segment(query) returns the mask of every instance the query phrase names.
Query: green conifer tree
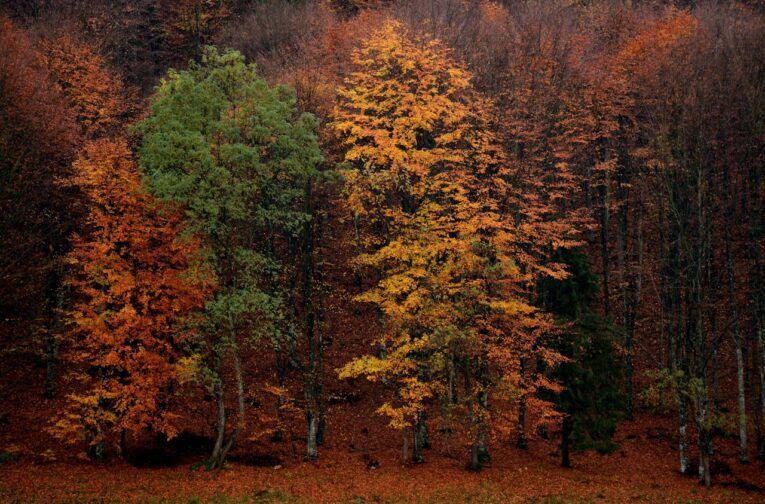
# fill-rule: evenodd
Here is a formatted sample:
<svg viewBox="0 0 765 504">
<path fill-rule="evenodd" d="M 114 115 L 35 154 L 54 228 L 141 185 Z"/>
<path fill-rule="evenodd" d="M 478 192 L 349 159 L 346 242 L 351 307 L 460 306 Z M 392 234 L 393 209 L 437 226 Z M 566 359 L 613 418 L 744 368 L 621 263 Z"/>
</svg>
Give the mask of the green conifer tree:
<svg viewBox="0 0 765 504">
<path fill-rule="evenodd" d="M 597 277 L 590 271 L 588 259 L 579 249 L 558 249 L 552 257 L 553 261 L 568 265 L 570 275 L 563 279 L 548 278 L 541 280 L 539 285 L 540 301 L 544 308 L 555 314 L 559 323 L 566 326 L 559 339 L 558 351 L 569 359 L 553 371 L 554 378 L 564 387 L 555 397 L 556 406 L 563 416 L 561 447 L 562 466 L 570 468 L 570 452 L 572 448 L 578 450 L 595 449 L 600 452 L 611 452 L 616 446 L 612 439 L 624 406 L 624 400 L 621 388 L 621 363 L 616 353 L 621 334 L 616 328 L 595 311 L 598 290 Z"/>
</svg>

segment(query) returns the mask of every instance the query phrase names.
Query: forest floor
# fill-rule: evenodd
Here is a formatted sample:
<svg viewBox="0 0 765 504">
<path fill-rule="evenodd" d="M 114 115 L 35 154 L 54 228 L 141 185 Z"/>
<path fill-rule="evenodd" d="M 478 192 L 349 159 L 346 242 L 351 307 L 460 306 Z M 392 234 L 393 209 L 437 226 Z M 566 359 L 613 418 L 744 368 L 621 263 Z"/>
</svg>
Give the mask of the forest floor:
<svg viewBox="0 0 765 504">
<path fill-rule="evenodd" d="M 121 460 L 102 465 L 86 462 L 45 462 L 20 459 L 0 464 L 0 503 L 27 502 L 221 502 L 356 502 L 423 502 L 527 503 L 592 502 L 664 502 L 681 503 L 714 502 L 726 503 L 765 502 L 765 469 L 758 463 L 743 465 L 735 462 L 735 440 L 722 439 L 718 443 L 715 484 L 710 490 L 699 486 L 695 478 L 680 476 L 677 471 L 677 452 L 672 447 L 671 419 L 642 416 L 635 421 L 622 423 L 616 438 L 621 447 L 611 454 L 584 453 L 575 455 L 573 469 L 560 469 L 555 440 L 534 440 L 527 451 L 504 447 L 495 447 L 492 460 L 479 474 L 466 471 L 464 453 L 450 455 L 449 447 L 437 443 L 427 453 L 427 461 L 424 465 L 404 466 L 399 462 L 400 452 L 395 446 L 357 450 L 328 442 L 317 462 L 303 462 L 298 455 L 236 457 L 221 471 L 194 470 L 189 461 L 166 467 L 137 467 Z M 371 458 L 380 464 L 375 470 L 367 467 Z"/>
</svg>

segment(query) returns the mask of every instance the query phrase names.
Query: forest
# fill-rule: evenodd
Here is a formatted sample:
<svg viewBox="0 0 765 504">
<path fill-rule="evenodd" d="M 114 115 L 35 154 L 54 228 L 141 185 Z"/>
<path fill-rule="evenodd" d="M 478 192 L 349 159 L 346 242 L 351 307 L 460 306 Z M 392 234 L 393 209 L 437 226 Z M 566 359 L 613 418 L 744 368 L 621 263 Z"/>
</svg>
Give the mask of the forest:
<svg viewBox="0 0 765 504">
<path fill-rule="evenodd" d="M 765 1 L 718 0 L 0 0 L 0 502 L 423 503 L 765 502 Z"/>
</svg>

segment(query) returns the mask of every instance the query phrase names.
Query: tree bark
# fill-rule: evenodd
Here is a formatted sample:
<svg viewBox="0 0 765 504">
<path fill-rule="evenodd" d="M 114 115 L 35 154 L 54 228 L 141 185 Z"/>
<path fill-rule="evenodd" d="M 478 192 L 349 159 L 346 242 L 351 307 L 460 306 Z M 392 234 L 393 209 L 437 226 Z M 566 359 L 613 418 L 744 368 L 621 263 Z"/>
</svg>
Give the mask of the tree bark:
<svg viewBox="0 0 765 504">
<path fill-rule="evenodd" d="M 216 438 L 210 459 L 208 465 L 210 469 L 218 468 L 222 463 L 222 459 L 221 455 L 225 439 L 226 421 L 225 398 L 225 392 L 222 369 L 222 356 L 216 353 L 216 364 L 218 368 L 218 381 L 215 385 L 215 392 L 217 408 L 217 427 Z"/>
<path fill-rule="evenodd" d="M 746 400 L 743 347 L 736 300 L 735 296 L 736 290 L 732 248 L 731 228 L 735 220 L 735 213 L 731 199 L 731 187 L 729 171 L 726 164 L 724 171 L 724 183 L 726 198 L 724 243 L 728 281 L 728 293 L 735 349 L 736 364 L 739 441 L 739 460 L 743 463 L 748 462 L 748 447 L 746 417 Z"/>
<path fill-rule="evenodd" d="M 601 259 L 603 286 L 603 299 L 604 315 L 607 320 L 611 316 L 610 297 L 609 247 L 608 240 L 609 235 L 610 207 L 610 188 L 607 174 L 600 188 L 602 204 L 600 223 Z"/>
<path fill-rule="evenodd" d="M 424 463 L 425 461 L 423 450 L 426 446 L 427 440 L 427 427 L 425 422 L 426 418 L 426 415 L 424 411 L 417 412 L 417 418 L 414 430 L 414 442 L 413 447 L 412 462 L 416 464 Z"/>
<path fill-rule="evenodd" d="M 679 394 L 678 403 L 679 425 L 679 447 L 680 469 L 680 474 L 688 474 L 690 470 L 690 463 L 688 451 L 687 430 L 687 401 L 682 390 Z"/>
<path fill-rule="evenodd" d="M 234 429 L 220 451 L 220 454 L 217 463 L 217 467 L 221 467 L 225 461 L 228 454 L 243 429 L 245 416 L 245 406 L 243 378 L 238 348 L 234 342 L 231 349 L 233 365 L 234 365 L 235 383 L 237 395 L 237 415 L 236 424 Z"/>
<path fill-rule="evenodd" d="M 457 401 L 455 386 L 455 366 L 454 357 L 451 353 L 446 360 L 444 369 L 446 385 L 446 393 L 441 396 L 441 417 L 442 421 L 441 432 L 448 433 L 452 432 L 450 421 L 451 407 L 458 402 Z"/>
<path fill-rule="evenodd" d="M 59 349 L 59 341 L 56 332 L 49 332 L 46 338 L 46 376 L 44 394 L 46 398 L 50 399 L 54 398 L 56 394 L 55 379 L 55 367 L 58 359 Z"/>
<path fill-rule="evenodd" d="M 216 393 L 218 408 L 218 424 L 216 440 L 208 465 L 212 470 L 222 467 L 229 452 L 243 429 L 245 417 L 245 400 L 243 376 L 238 348 L 236 341 L 235 329 L 232 324 L 229 330 L 231 339 L 228 349 L 231 354 L 234 370 L 235 384 L 237 396 L 237 414 L 236 425 L 227 440 L 225 434 L 227 420 L 225 408 L 225 398 L 222 369 L 219 369 L 219 382 L 217 386 Z M 222 358 L 218 358 L 220 368 L 222 368 Z"/>
<path fill-rule="evenodd" d="M 765 438 L 765 324 L 760 321 L 758 342 L 759 344 L 759 348 L 760 364 L 759 369 L 760 391 L 760 406 L 761 410 L 760 415 L 760 430 L 763 436 Z M 765 440 L 764 438 L 760 447 L 759 457 L 761 460 L 765 460 Z"/>
<path fill-rule="evenodd" d="M 402 462 L 407 465 L 409 455 L 408 442 L 408 428 L 402 428 Z"/>
<path fill-rule="evenodd" d="M 565 468 L 571 468 L 570 453 L 570 439 L 573 429 L 573 420 L 571 415 L 566 415 L 563 420 L 562 426 L 561 449 L 561 466 Z"/>
<path fill-rule="evenodd" d="M 627 270 L 628 252 L 628 227 L 629 193 L 626 187 L 627 178 L 626 169 L 624 165 L 619 172 L 617 182 L 617 194 L 619 207 L 617 233 L 618 252 L 617 257 L 620 295 L 622 303 L 622 324 L 625 329 L 625 354 L 624 358 L 625 384 L 625 413 L 626 419 L 631 420 L 633 416 L 633 335 L 630 329 L 630 312 L 631 304 L 628 289 L 628 274 Z"/>
<path fill-rule="evenodd" d="M 314 407 L 309 406 L 306 411 L 307 429 L 307 446 L 305 460 L 314 460 L 318 457 L 317 444 L 318 420 Z"/>
<path fill-rule="evenodd" d="M 302 246 L 302 296 L 304 316 L 305 331 L 308 344 L 308 365 L 307 370 L 304 374 L 304 395 L 306 402 L 307 436 L 306 460 L 315 460 L 318 456 L 317 445 L 323 442 L 325 422 L 320 404 L 321 382 L 320 376 L 323 348 L 321 337 L 316 328 L 313 298 L 314 265 L 313 258 L 313 218 L 307 219 L 303 227 Z M 305 201 L 305 211 L 307 215 L 313 216 L 312 200 L 312 185 L 309 179 L 305 185 L 304 193 Z"/>
<path fill-rule="evenodd" d="M 520 372 L 521 376 L 520 393 L 518 408 L 517 438 L 516 443 L 516 447 L 522 449 L 528 449 L 528 445 L 525 434 L 526 420 L 526 403 L 525 392 L 523 383 L 526 364 L 526 359 L 522 357 L 520 361 Z"/>
<path fill-rule="evenodd" d="M 284 437 L 284 433 L 283 426 L 284 422 L 282 409 L 286 403 L 286 395 L 280 392 L 277 397 L 277 406 L 276 410 L 277 428 L 271 438 L 272 441 L 277 442 L 283 441 Z M 285 349 L 277 349 L 276 354 L 277 385 L 281 389 L 285 389 L 286 381 L 287 362 L 288 358 L 285 354 Z"/>
<path fill-rule="evenodd" d="M 353 217 L 354 229 L 355 243 L 355 247 L 356 257 L 360 256 L 362 251 L 361 239 L 360 230 L 360 217 L 358 213 L 354 213 Z M 355 279 L 357 287 L 359 293 L 363 292 L 363 279 L 360 270 L 357 265 L 355 275 Z"/>
<path fill-rule="evenodd" d="M 469 357 L 465 360 L 464 379 L 464 384 L 467 401 L 467 409 L 469 417 L 469 426 L 471 431 L 472 439 L 470 447 L 470 459 L 468 465 L 468 469 L 472 471 L 480 471 L 482 467 L 480 456 L 480 443 L 479 438 L 480 434 L 480 420 L 476 412 L 479 407 L 477 393 L 472 385 L 473 377 L 473 366 L 471 366 L 471 358 Z"/>
<path fill-rule="evenodd" d="M 484 411 L 484 415 L 479 422 L 478 437 L 478 446 L 479 454 L 478 452 L 479 461 L 483 463 L 487 462 L 491 459 L 488 449 L 487 442 L 486 423 L 484 419 L 486 410 L 488 412 L 488 391 L 484 389 L 479 394 L 478 403 L 480 408 Z"/>
</svg>

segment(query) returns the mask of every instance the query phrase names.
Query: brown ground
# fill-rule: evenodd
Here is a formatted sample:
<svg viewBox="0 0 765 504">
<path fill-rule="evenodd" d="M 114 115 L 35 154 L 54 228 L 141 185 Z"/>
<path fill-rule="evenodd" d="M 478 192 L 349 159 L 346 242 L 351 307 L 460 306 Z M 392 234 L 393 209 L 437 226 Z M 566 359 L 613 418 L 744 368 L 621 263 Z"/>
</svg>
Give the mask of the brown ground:
<svg viewBox="0 0 765 504">
<path fill-rule="evenodd" d="M 233 456 L 235 460 L 218 473 L 191 469 L 194 456 L 167 467 L 141 468 L 118 460 L 102 465 L 81 461 L 41 462 L 39 457 L 21 456 L 19 460 L 0 465 L 0 502 L 121 502 L 219 500 L 273 502 L 359 502 L 765 502 L 765 471 L 757 462 L 745 466 L 735 462 L 735 440 L 719 440 L 715 484 L 711 491 L 700 487 L 694 479 L 677 474 L 677 453 L 671 442 L 671 420 L 644 416 L 621 425 L 617 437 L 621 449 L 609 455 L 590 453 L 576 455 L 573 469 L 559 469 L 555 441 L 534 440 L 528 451 L 498 446 L 493 447 L 493 459 L 480 474 L 472 473 L 464 469 L 465 452 L 457 447 L 449 447 L 437 436 L 425 465 L 405 467 L 400 463 L 396 437 L 388 433 L 377 439 L 364 433 L 362 425 L 370 419 L 354 418 L 349 410 L 349 416 L 340 420 L 347 434 L 332 436 L 336 423 L 330 424 L 330 436 L 319 461 L 307 463 L 300 460 L 300 441 L 282 442 L 278 447 L 268 441 L 249 445 L 250 457 L 243 457 L 243 450 Z M 379 461 L 379 468 L 368 469 L 368 460 Z"/>
</svg>

